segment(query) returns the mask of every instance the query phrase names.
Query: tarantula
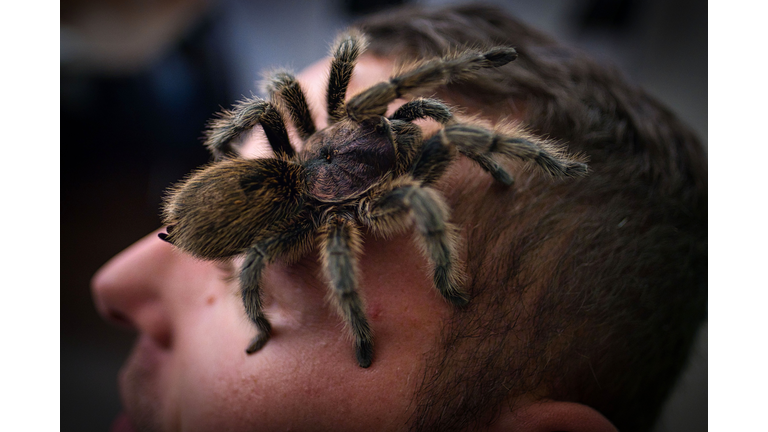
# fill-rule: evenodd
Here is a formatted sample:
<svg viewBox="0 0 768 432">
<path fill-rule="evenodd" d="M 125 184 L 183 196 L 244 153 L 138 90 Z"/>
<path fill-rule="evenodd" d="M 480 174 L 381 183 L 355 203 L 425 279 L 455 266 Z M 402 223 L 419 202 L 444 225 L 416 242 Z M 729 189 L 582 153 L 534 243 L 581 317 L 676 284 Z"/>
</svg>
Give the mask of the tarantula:
<svg viewBox="0 0 768 432">
<path fill-rule="evenodd" d="M 528 135 L 505 136 L 475 125 L 458 123 L 449 107 L 437 99 L 421 98 L 405 103 L 389 117 L 384 117 L 389 104 L 399 97 L 470 77 L 482 69 L 504 66 L 518 57 L 513 47 L 497 47 L 482 51 L 470 50 L 424 62 L 345 101 L 346 92 L 355 63 L 365 48 L 364 36 L 351 32 L 338 39 L 333 50 L 327 94 L 328 127 L 316 131 L 305 95 L 293 75 L 282 71 L 273 75 L 267 86 L 271 101 L 254 98 L 243 100 L 209 124 L 206 144 L 217 159 L 171 189 L 164 203 L 163 216 L 168 231 L 159 237 L 195 256 L 215 261 L 245 254 L 239 278 L 245 311 L 259 331 L 245 351 L 250 354 L 260 349 L 270 338 L 271 326 L 261 307 L 260 280 L 265 265 L 278 259 L 295 261 L 319 245 L 323 270 L 332 294 L 331 298 L 354 338 L 357 361 L 362 368 L 370 366 L 373 356 L 372 334 L 358 290 L 358 262 L 363 227 L 383 237 L 415 225 L 417 241 L 433 267 L 433 283 L 445 299 L 455 305 L 465 305 L 469 299 L 463 288 L 465 277 L 457 253 L 457 228 L 449 222 L 449 209 L 441 194 L 429 186 L 439 179 L 459 153 L 470 158 L 502 184 L 511 186 L 513 179 L 493 158 L 494 153 L 523 160 L 554 176 L 578 176 L 586 173 L 586 165 L 563 155 L 553 147 Z M 245 160 L 234 153 L 234 140 L 260 124 L 276 156 L 270 158 Z M 286 110 L 305 145 L 298 154 L 289 141 L 281 111 Z M 423 140 L 421 129 L 412 121 L 424 118 L 436 120 L 443 127 L 431 138 Z"/>
</svg>

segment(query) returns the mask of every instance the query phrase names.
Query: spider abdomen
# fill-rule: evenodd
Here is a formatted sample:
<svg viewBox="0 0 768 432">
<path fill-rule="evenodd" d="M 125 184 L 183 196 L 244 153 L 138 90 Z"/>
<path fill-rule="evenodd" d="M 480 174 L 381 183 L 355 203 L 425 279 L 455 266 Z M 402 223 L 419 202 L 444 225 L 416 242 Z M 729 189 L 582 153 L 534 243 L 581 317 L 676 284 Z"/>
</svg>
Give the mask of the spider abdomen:
<svg viewBox="0 0 768 432">
<path fill-rule="evenodd" d="M 166 203 L 163 221 L 169 226 L 166 240 L 196 256 L 209 259 L 226 258 L 242 253 L 276 223 L 293 217 L 301 210 L 306 186 L 304 169 L 300 165 L 280 159 L 228 159 L 209 165 L 198 171 L 173 191 Z"/>
<path fill-rule="evenodd" d="M 323 201 L 340 201 L 360 195 L 394 169 L 398 155 L 393 141 L 391 128 L 387 120 L 376 120 L 359 123 L 348 121 L 339 122 L 328 128 L 313 135 L 307 143 L 302 156 L 302 165 L 306 168 L 308 191 L 311 196 Z"/>
</svg>

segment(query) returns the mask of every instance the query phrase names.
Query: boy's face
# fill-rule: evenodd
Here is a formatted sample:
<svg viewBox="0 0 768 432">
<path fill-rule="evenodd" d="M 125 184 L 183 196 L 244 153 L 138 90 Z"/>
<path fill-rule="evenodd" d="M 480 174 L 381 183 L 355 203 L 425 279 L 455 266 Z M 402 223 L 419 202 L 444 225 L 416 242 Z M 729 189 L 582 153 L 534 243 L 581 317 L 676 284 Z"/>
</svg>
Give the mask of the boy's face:
<svg viewBox="0 0 768 432">
<path fill-rule="evenodd" d="M 320 273 L 317 254 L 311 254 L 292 266 L 279 262 L 266 268 L 263 279 L 265 310 L 273 327 L 273 336 L 261 350 L 249 356 L 244 351 L 256 330 L 247 318 L 238 291 L 237 276 L 240 260 L 228 265 L 200 261 L 183 254 L 151 233 L 112 259 L 94 277 L 93 288 L 96 305 L 104 317 L 131 325 L 139 334 L 133 351 L 120 374 L 120 386 L 125 411 L 135 427 L 141 430 L 303 430 L 402 430 L 414 408 L 411 397 L 424 376 L 424 355 L 437 345 L 441 326 L 452 310 L 432 286 L 428 264 L 414 245 L 409 234 L 385 241 L 366 236 L 360 264 L 361 273 L 360 290 L 366 301 L 366 312 L 374 332 L 375 354 L 371 368 L 359 368 L 353 346 L 340 319 L 325 300 L 328 289 Z M 298 77 L 308 94 L 319 128 L 325 126 L 324 99 L 328 61 L 313 65 Z M 392 63 L 365 55 L 359 62 L 347 96 L 389 77 Z M 246 157 L 269 157 L 268 145 L 261 134 L 253 133 L 241 150 Z"/>
</svg>

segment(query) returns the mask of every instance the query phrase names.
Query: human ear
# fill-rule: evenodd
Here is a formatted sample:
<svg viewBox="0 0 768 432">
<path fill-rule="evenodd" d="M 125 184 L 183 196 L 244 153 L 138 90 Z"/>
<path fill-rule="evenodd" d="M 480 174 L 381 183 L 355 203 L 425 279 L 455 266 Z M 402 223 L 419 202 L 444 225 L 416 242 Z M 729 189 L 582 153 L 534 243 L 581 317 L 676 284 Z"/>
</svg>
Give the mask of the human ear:
<svg viewBox="0 0 768 432">
<path fill-rule="evenodd" d="M 523 406 L 512 411 L 504 414 L 494 423 L 490 430 L 496 432 L 618 432 L 614 425 L 606 418 L 593 408 L 577 403 L 546 400 Z"/>
</svg>

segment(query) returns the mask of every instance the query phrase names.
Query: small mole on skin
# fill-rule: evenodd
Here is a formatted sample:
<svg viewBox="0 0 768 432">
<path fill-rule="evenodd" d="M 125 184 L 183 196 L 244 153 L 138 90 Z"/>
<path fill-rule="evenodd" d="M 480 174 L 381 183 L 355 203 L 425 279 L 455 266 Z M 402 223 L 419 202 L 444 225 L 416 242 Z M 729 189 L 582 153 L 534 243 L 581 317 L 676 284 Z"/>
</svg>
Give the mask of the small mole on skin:
<svg viewBox="0 0 768 432">
<path fill-rule="evenodd" d="M 206 304 L 209 305 L 213 305 L 215 302 L 215 297 L 211 295 L 206 298 Z"/>
</svg>

